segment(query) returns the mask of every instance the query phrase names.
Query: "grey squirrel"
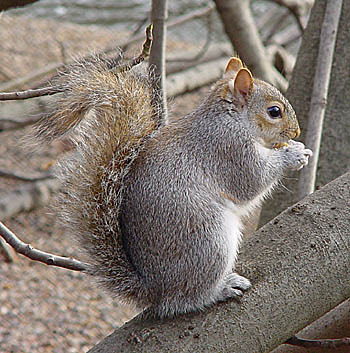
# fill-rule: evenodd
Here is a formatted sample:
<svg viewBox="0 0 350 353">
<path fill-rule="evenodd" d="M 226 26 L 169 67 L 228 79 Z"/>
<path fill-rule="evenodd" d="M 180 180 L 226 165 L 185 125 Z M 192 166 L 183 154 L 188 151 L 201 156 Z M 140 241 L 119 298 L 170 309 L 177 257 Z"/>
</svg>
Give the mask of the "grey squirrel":
<svg viewBox="0 0 350 353">
<path fill-rule="evenodd" d="M 88 271 L 116 297 L 141 309 L 147 308 L 152 315 L 163 317 L 200 310 L 218 301 L 240 297 L 251 285 L 249 280 L 234 272 L 241 235 L 243 218 L 253 211 L 271 191 L 288 169 L 298 170 L 307 164 L 312 152 L 301 143 L 293 141 L 301 132 L 292 107 L 283 95 L 270 84 L 254 78 L 238 58 L 230 58 L 223 77 L 213 85 L 208 95 L 195 111 L 179 119 L 164 122 L 152 74 L 131 71 L 114 73 L 108 59 L 96 57 L 90 60 L 77 61 L 56 77 L 54 84 L 64 91 L 49 114 L 42 119 L 36 129 L 38 137 L 46 141 L 63 136 L 70 132 L 75 143 L 75 153 L 62 161 L 58 169 L 64 184 L 61 206 L 66 223 L 77 238 L 91 265 Z"/>
</svg>

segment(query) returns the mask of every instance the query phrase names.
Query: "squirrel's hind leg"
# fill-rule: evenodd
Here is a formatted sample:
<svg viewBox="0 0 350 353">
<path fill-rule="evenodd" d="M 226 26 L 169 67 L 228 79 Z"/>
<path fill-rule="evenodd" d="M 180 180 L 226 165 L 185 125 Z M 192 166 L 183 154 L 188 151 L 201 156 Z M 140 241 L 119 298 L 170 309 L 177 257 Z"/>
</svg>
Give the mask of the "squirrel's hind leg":
<svg viewBox="0 0 350 353">
<path fill-rule="evenodd" d="M 176 315 L 199 311 L 203 310 L 208 307 L 220 301 L 225 301 L 229 299 L 240 299 L 243 295 L 251 286 L 250 281 L 246 278 L 235 273 L 228 273 L 223 279 L 215 288 L 205 294 L 203 293 L 196 298 L 187 298 L 183 296 L 169 299 L 170 298 L 165 298 L 155 305 L 150 307 L 145 312 L 146 317 L 158 317 L 162 318 L 167 317 L 171 317 Z"/>
<path fill-rule="evenodd" d="M 234 273 L 229 273 L 224 279 L 220 293 L 221 293 L 218 297 L 218 301 L 224 301 L 231 298 L 238 298 L 242 297 L 244 292 L 251 288 L 251 284 L 249 280 L 248 279 L 233 272 Z"/>
</svg>

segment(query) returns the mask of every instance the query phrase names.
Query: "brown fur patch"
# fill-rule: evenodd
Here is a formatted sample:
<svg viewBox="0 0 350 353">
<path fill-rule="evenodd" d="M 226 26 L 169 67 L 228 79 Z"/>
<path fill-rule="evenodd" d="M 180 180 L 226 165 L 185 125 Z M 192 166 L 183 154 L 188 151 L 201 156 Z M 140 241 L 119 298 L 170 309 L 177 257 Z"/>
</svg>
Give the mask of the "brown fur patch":
<svg viewBox="0 0 350 353">
<path fill-rule="evenodd" d="M 223 198 L 233 202 L 233 203 L 238 204 L 239 202 L 239 200 L 231 195 L 227 193 L 223 192 L 220 193 Z"/>
</svg>

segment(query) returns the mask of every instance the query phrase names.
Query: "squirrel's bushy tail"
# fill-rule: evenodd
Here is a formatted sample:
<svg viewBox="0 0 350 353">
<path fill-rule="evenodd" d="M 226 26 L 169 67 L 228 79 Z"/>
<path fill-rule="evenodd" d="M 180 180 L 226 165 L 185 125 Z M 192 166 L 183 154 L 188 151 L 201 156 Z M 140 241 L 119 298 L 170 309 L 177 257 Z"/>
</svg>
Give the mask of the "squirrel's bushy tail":
<svg viewBox="0 0 350 353">
<path fill-rule="evenodd" d="M 76 234 L 80 245 L 85 251 L 91 264 L 91 273 L 108 288 L 122 299 L 144 303 L 147 296 L 136 272 L 126 257 L 122 247 L 118 219 L 119 207 L 121 202 L 123 180 L 145 139 L 160 126 L 160 106 L 156 97 L 154 81 L 151 74 L 142 74 L 131 71 L 115 73 L 110 69 L 111 63 L 106 59 L 95 57 L 91 60 L 79 61 L 70 66 L 53 80 L 53 84 L 63 91 L 51 111 L 41 120 L 36 128 L 36 135 L 46 141 L 63 136 L 72 130 L 72 139 L 75 145 L 75 152 L 58 165 L 58 173 L 63 183 L 63 191 L 60 201 L 65 222 L 72 233 Z"/>
</svg>

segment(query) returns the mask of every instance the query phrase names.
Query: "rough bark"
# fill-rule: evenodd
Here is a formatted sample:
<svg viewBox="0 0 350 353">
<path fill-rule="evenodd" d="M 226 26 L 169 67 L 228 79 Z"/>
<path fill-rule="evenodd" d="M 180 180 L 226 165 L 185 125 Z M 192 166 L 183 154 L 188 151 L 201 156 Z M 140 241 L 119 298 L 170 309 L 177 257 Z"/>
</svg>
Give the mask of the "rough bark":
<svg viewBox="0 0 350 353">
<path fill-rule="evenodd" d="M 347 94 L 350 90 L 350 46 L 348 45 L 350 28 L 350 1 L 343 1 L 343 6 L 339 24 L 329 89 L 327 108 L 325 114 L 316 181 L 316 188 L 325 184 L 348 171 L 350 166 L 349 152 L 350 148 L 350 119 L 348 118 L 350 110 L 350 101 Z M 302 131 L 300 140 L 305 141 L 308 114 L 309 112 L 318 51 L 321 27 L 323 22 L 327 0 L 316 0 L 303 39 L 287 94 L 296 112 Z M 285 187 L 274 193 L 274 197 L 266 203 L 262 211 L 261 224 L 265 223 L 297 201 L 297 173 L 289 173 L 284 180 Z"/>
<path fill-rule="evenodd" d="M 157 320 L 140 321 L 136 318 L 113 333 L 88 352 L 90 353 L 115 352 L 231 352 L 252 352 L 256 353 L 269 352 L 287 339 L 343 301 L 350 297 L 350 286 L 348 272 L 350 265 L 349 251 L 350 247 L 349 224 L 350 173 L 349 172 L 287 210 L 261 229 L 243 244 L 238 267 L 240 272 L 252 280 L 253 288 L 245 295 L 240 304 L 233 301 L 219 304 L 203 312 L 161 321 Z"/>
<path fill-rule="evenodd" d="M 337 32 L 342 6 L 342 0 L 328 0 L 323 23 L 321 28 L 319 49 L 317 58 L 313 89 L 308 117 L 307 133 L 305 139 L 305 144 L 313 151 L 313 155 L 310 159 L 308 167 L 300 171 L 298 189 L 298 198 L 302 198 L 314 191 L 316 178 L 316 173 L 323 127 L 324 116 L 327 105 L 327 101 L 330 77 Z"/>
<path fill-rule="evenodd" d="M 310 325 L 305 328 L 297 334 L 297 337 L 308 339 L 316 339 L 339 338 L 348 337 L 350 330 L 350 300 L 347 300 Z M 270 353 L 306 353 L 304 348 L 300 347 L 292 347 L 289 345 L 281 345 Z M 320 351 L 319 353 L 335 353 L 334 348 Z M 337 353 L 345 352 L 345 350 L 339 351 L 337 349 Z"/>
</svg>

